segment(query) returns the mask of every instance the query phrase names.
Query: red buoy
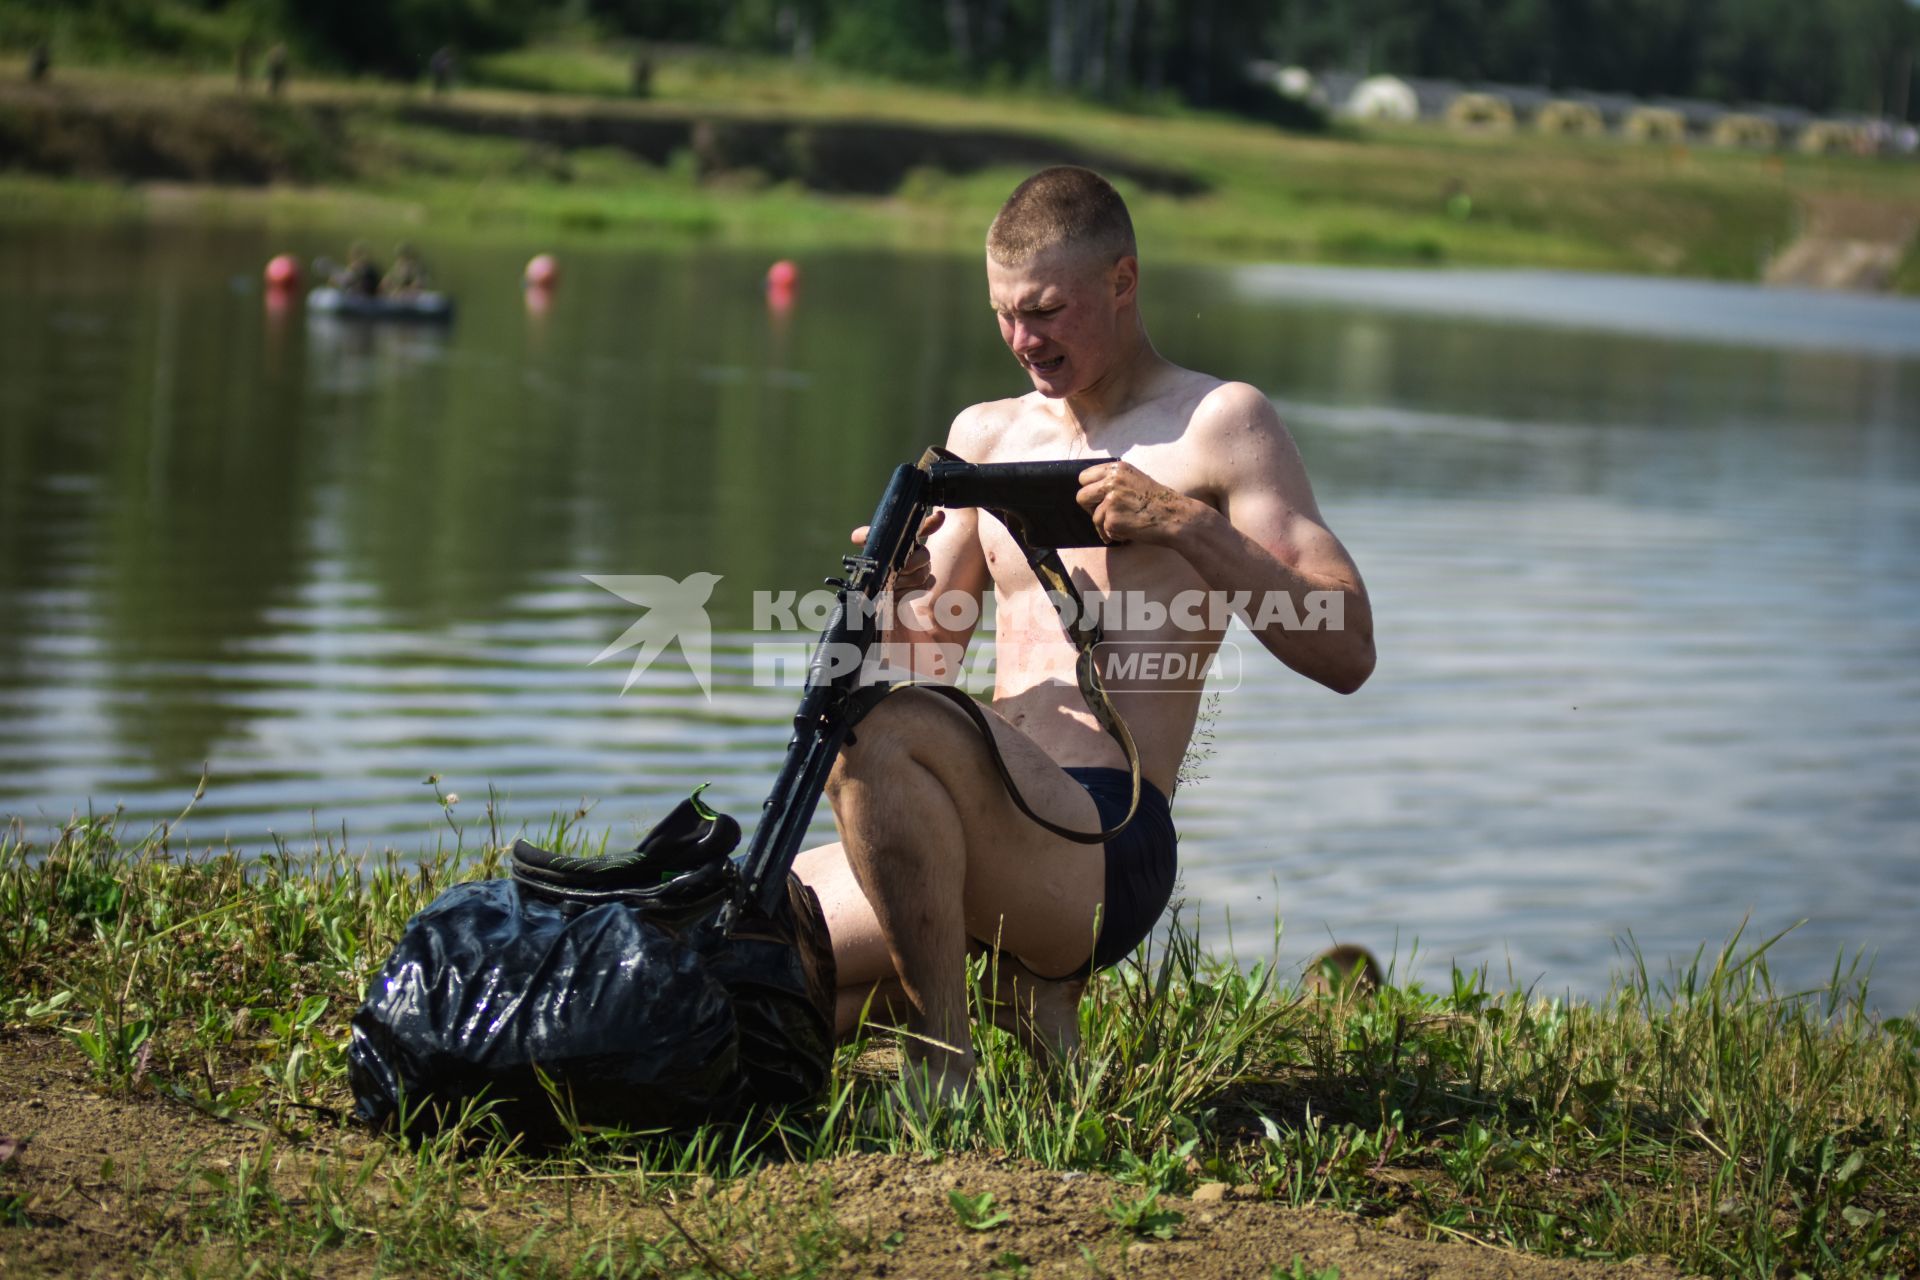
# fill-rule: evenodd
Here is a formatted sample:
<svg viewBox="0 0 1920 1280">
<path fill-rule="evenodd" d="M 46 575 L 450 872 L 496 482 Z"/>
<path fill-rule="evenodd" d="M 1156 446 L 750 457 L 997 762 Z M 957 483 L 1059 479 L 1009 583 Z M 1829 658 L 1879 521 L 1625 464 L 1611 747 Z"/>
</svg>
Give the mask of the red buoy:
<svg viewBox="0 0 1920 1280">
<path fill-rule="evenodd" d="M 770 290 L 791 292 L 798 285 L 799 271 L 797 265 L 790 260 L 782 259 L 772 264 L 767 271 L 766 284 Z"/>
<path fill-rule="evenodd" d="M 556 285 L 559 277 L 559 264 L 551 254 L 541 253 L 529 260 L 525 267 L 523 275 L 524 283 L 530 288 L 549 289 Z"/>
<path fill-rule="evenodd" d="M 299 261 L 294 255 L 282 253 L 271 258 L 264 268 L 263 275 L 265 283 L 270 290 L 290 290 L 298 287 L 302 273 Z"/>
</svg>

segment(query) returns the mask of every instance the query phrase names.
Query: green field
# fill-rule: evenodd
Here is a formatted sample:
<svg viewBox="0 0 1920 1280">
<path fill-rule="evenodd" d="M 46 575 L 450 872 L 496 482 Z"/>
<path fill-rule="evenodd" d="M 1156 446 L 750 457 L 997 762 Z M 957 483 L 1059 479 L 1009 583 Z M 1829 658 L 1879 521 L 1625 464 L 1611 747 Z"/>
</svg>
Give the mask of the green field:
<svg viewBox="0 0 1920 1280">
<path fill-rule="evenodd" d="M 1149 255 L 1206 260 L 1299 260 L 1411 265 L 1514 265 L 1752 279 L 1796 233 L 1805 201 L 1838 198 L 1899 211 L 1920 208 L 1920 165 L 1879 159 L 1763 154 L 1531 136 L 1470 136 L 1424 126 L 1304 135 L 1181 108 L 1132 114 L 1024 90 L 979 94 L 877 81 L 778 62 L 695 54 L 663 59 L 649 100 L 626 98 L 626 58 L 584 46 L 543 46 L 479 60 L 468 85 L 437 101 L 420 88 L 365 81 L 298 79 L 286 103 L 236 93 L 230 77 L 156 70 L 61 68 L 50 91 L 29 90 L 1 66 L 0 153 L 14 157 L 0 180 L 0 214 L 18 219 L 171 217 L 362 229 L 429 228 L 434 236 L 595 237 L 674 242 L 703 239 L 787 248 L 852 243 L 972 251 L 1003 194 L 1033 165 L 997 164 L 963 173 L 936 164 L 909 168 L 891 191 L 840 195 L 748 166 L 712 173 L 685 150 L 648 161 L 617 145 L 573 146 L 444 126 L 444 116 L 598 121 L 626 127 L 665 120 L 810 122 L 887 121 L 953 131 L 1002 130 L 1179 174 L 1205 189 L 1186 196 L 1123 181 Z M 1899 284 L 1920 288 L 1920 263 L 1910 253 Z M 418 118 L 430 102 L 443 121 Z"/>
</svg>

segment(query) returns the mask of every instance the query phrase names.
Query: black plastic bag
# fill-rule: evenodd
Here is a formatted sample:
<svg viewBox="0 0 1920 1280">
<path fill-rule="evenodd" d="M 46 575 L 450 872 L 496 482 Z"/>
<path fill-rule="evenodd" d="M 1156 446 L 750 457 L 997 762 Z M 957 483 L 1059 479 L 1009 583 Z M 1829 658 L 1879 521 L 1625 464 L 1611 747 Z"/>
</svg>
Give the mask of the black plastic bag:
<svg viewBox="0 0 1920 1280">
<path fill-rule="evenodd" d="M 353 1020 L 348 1060 L 358 1119 L 382 1127 L 404 1117 L 414 1127 L 431 1128 L 453 1117 L 469 1099 L 485 1095 L 502 1124 L 542 1141 L 563 1133 L 562 1114 L 577 1125 L 631 1129 L 680 1128 L 737 1116 L 749 1106 L 801 1103 L 817 1095 L 827 1082 L 833 1048 L 833 964 L 824 922 L 814 893 L 789 874 L 786 895 L 771 916 L 746 908 L 727 930 L 717 923 L 722 906 L 739 897 L 736 866 L 727 856 L 740 836 L 737 822 L 706 809 L 695 796 L 677 807 L 630 854 L 608 859 L 575 859 L 516 842 L 512 879 L 456 885 L 411 920 Z"/>
</svg>

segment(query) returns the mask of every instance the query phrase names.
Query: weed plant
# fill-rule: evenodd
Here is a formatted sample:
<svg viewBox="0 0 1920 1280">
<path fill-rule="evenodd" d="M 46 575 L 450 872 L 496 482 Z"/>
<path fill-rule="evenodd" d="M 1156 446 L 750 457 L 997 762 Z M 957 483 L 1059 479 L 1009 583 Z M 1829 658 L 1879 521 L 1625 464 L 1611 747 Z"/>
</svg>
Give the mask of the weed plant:
<svg viewBox="0 0 1920 1280">
<path fill-rule="evenodd" d="M 866 1033 L 840 1051 L 830 1089 L 817 1106 L 679 1134 L 615 1134 L 576 1127 L 564 1147 L 531 1152 L 491 1127 L 485 1105 L 415 1145 L 361 1134 L 344 1121 L 346 1021 L 406 920 L 452 882 L 500 872 L 500 833 L 415 858 L 350 856 L 345 850 L 186 853 L 162 830 L 131 840 L 109 819 L 85 819 L 36 844 L 17 828 L 0 845 L 0 1061 L 60 1036 L 103 1092 L 150 1108 L 159 1126 L 184 1103 L 246 1134 L 243 1159 L 183 1158 L 186 1177 L 145 1211 L 162 1232 L 162 1264 L 201 1273 L 307 1273 L 360 1265 L 419 1274 L 802 1276 L 899 1246 L 898 1236 L 836 1219 L 829 1184 L 786 1175 L 870 1154 L 975 1152 L 1106 1174 L 1120 1184 L 1107 1214 L 1121 1230 L 1152 1240 L 1180 1229 L 1179 1196 L 1215 1180 L 1285 1205 L 1322 1204 L 1497 1246 L 1595 1260 L 1664 1254 L 1688 1272 L 1735 1276 L 1892 1276 L 1920 1271 L 1919 1030 L 1912 1020 L 1873 1018 L 1858 973 L 1841 968 L 1815 993 L 1781 992 L 1767 973 L 1768 944 L 1735 938 L 1660 979 L 1628 947 L 1623 978 L 1593 1004 L 1487 989 L 1483 974 L 1454 972 L 1443 989 L 1392 981 L 1374 995 L 1301 996 L 1267 963 L 1243 969 L 1204 954 L 1181 926 L 1093 984 L 1082 1011 L 1083 1052 L 1063 1065 L 1037 1065 L 1002 1032 L 980 1026 L 978 1082 L 966 1103 L 921 1114 L 884 1058 L 885 1032 Z M 39 1207 L 0 1163 L 0 1233 L 37 1230 Z M 998 1225 L 993 1199 L 959 1188 L 950 1198 L 957 1222 L 983 1234 Z M 153 1171 L 119 1170 L 121 1189 L 138 1199 Z M 580 847 L 569 820 L 546 834 Z"/>
</svg>

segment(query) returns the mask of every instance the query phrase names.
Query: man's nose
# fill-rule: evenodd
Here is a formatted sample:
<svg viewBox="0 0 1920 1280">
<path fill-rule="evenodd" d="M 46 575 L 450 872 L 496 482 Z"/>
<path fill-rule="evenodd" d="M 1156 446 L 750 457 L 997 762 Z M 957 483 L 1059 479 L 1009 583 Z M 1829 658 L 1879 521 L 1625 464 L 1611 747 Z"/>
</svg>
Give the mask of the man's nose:
<svg viewBox="0 0 1920 1280">
<path fill-rule="evenodd" d="M 1017 354 L 1034 349 L 1041 345 L 1044 340 L 1032 328 L 1024 324 L 1015 323 L 1013 339 L 1010 345 Z"/>
</svg>

